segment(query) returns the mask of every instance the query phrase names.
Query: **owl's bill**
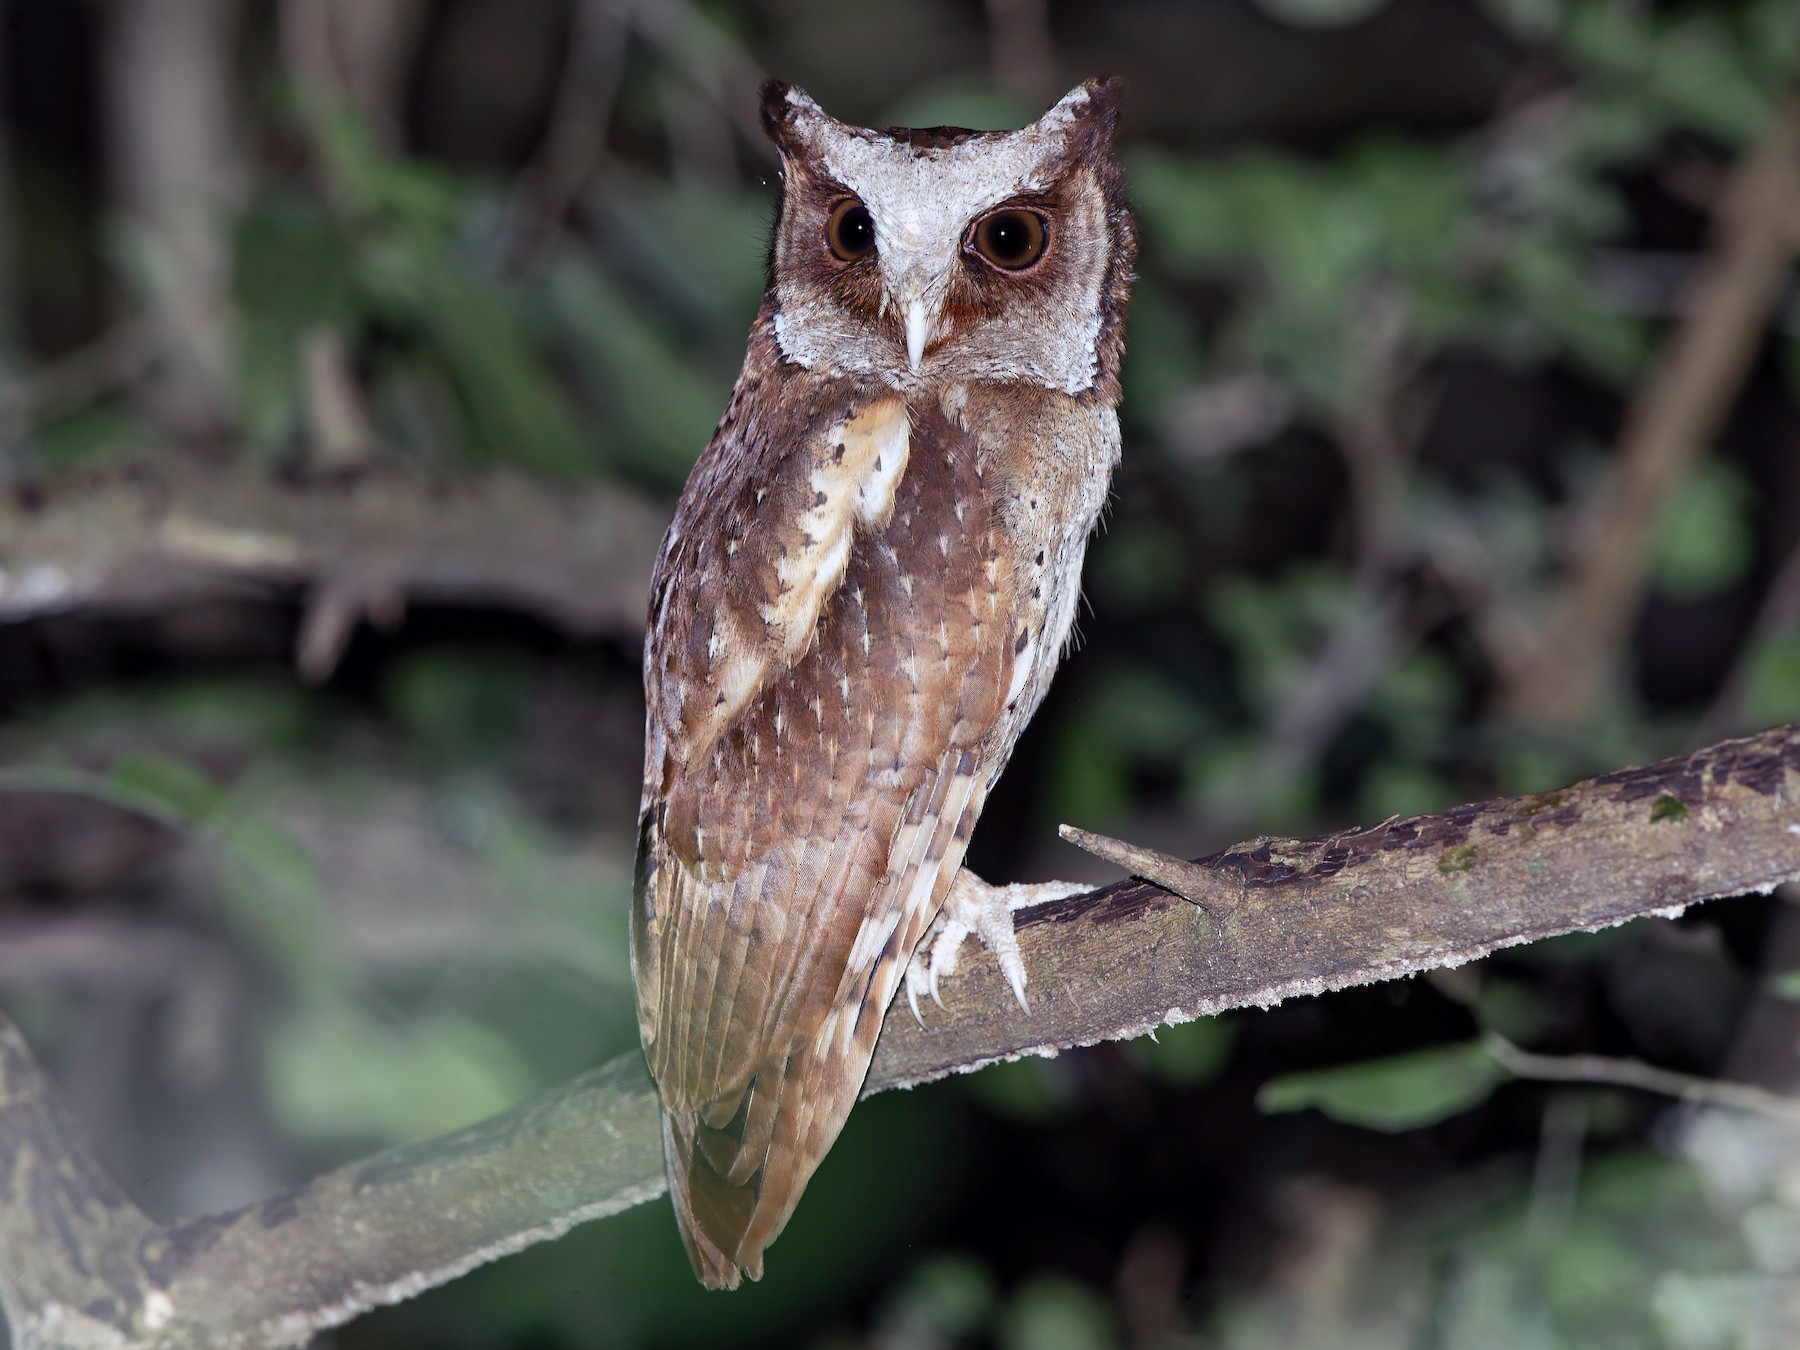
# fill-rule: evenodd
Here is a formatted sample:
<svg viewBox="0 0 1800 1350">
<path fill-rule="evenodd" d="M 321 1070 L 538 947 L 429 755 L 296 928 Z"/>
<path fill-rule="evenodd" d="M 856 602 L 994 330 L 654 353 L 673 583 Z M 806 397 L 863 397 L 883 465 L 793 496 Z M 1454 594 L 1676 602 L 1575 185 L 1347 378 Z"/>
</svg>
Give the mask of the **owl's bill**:
<svg viewBox="0 0 1800 1350">
<path fill-rule="evenodd" d="M 916 298 L 907 303 L 905 310 L 907 352 L 910 366 L 914 373 L 918 371 L 935 317 L 927 301 L 922 298 Z"/>
</svg>

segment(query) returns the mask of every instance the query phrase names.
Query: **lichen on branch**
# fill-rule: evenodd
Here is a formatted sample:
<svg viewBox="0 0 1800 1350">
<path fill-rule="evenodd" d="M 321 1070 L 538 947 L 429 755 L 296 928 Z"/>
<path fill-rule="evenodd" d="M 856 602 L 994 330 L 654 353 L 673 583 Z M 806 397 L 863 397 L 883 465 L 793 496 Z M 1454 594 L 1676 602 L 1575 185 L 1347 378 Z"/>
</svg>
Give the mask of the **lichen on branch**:
<svg viewBox="0 0 1800 1350">
<path fill-rule="evenodd" d="M 945 1009 L 920 1024 L 904 1013 L 887 1019 L 865 1092 L 909 1086 L 1006 1058 L 1138 1035 L 1163 1023 L 1465 963 L 1511 944 L 1610 924 L 1800 879 L 1800 724 L 1539 794 L 1490 801 L 1308 839 L 1257 839 L 1192 863 L 1083 834 L 1084 843 L 1145 875 L 1022 914 L 1018 932 L 1035 999 L 1027 1016 L 986 952 L 944 987 Z M 11 1024 L 0 1018 L 0 1296 L 20 1347 L 72 1344 L 163 1347 L 294 1346 L 375 1306 L 411 1297 L 481 1264 L 658 1195 L 663 1190 L 657 1099 L 638 1055 L 626 1055 L 510 1112 L 442 1138 L 382 1153 L 230 1214 L 159 1226 L 138 1211 L 86 1150 L 79 1128 Z"/>
</svg>

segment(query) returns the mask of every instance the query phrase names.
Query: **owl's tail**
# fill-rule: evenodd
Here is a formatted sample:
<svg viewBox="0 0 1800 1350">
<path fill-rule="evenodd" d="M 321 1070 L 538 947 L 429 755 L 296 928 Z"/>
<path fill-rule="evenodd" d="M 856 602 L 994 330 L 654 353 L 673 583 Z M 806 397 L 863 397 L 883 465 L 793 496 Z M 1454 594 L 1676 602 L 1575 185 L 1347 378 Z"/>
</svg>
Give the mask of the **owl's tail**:
<svg viewBox="0 0 1800 1350">
<path fill-rule="evenodd" d="M 812 1175 L 836 1139 L 857 1098 L 873 1052 L 886 999 L 833 1009 L 813 1042 L 795 1046 L 785 1058 L 767 1063 L 738 1098 L 717 1101 L 698 1111 L 664 1113 L 664 1140 L 671 1195 L 683 1239 L 698 1279 L 709 1288 L 734 1289 L 744 1276 L 758 1281 L 763 1275 L 763 1253 L 785 1226 Z"/>
</svg>

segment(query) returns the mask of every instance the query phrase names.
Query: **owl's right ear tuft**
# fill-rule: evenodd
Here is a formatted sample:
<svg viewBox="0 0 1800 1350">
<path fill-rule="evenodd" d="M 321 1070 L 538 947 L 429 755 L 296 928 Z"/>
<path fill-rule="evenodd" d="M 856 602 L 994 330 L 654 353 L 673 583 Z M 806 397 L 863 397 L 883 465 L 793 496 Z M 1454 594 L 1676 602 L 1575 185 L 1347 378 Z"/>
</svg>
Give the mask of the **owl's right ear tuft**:
<svg viewBox="0 0 1800 1350">
<path fill-rule="evenodd" d="M 805 92 L 784 81 L 769 79 L 760 86 L 760 118 L 765 133 L 783 155 L 792 158 L 797 150 L 796 137 L 797 123 L 806 113 L 818 113 L 818 107 Z"/>
</svg>

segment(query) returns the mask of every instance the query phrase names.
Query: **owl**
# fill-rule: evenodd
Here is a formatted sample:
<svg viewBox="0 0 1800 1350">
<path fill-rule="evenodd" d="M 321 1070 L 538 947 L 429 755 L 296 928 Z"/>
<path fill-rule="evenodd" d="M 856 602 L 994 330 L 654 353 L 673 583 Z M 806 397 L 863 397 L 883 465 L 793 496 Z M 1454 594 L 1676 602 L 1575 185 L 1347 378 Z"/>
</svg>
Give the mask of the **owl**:
<svg viewBox="0 0 1800 1350">
<path fill-rule="evenodd" d="M 987 885 L 961 867 L 972 829 L 1023 728 L 1041 702 L 1072 627 L 1083 556 L 1119 454 L 1118 377 L 1136 241 L 1114 153 L 1118 81 L 1085 82 L 1024 130 L 865 129 L 836 122 L 800 89 L 772 81 L 761 89 L 761 121 L 781 157 L 781 189 L 766 290 L 728 408 L 688 481 L 654 567 L 645 666 L 648 729 L 631 943 L 642 1043 L 661 1096 L 667 1172 L 681 1234 L 701 1282 L 726 1289 L 762 1275 L 764 1256 L 857 1100 L 886 1011 L 904 979 L 914 1016 L 973 931 L 994 951 L 1022 1006 L 1026 982 L 1010 911 L 1081 887 Z"/>
</svg>

